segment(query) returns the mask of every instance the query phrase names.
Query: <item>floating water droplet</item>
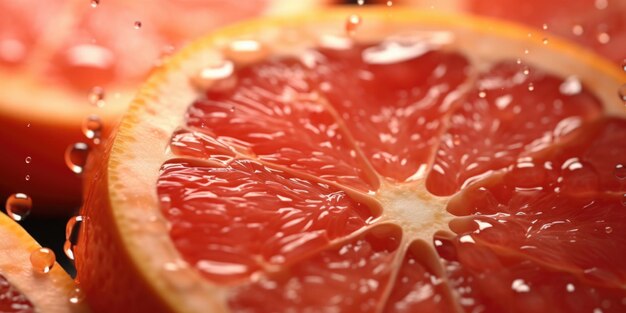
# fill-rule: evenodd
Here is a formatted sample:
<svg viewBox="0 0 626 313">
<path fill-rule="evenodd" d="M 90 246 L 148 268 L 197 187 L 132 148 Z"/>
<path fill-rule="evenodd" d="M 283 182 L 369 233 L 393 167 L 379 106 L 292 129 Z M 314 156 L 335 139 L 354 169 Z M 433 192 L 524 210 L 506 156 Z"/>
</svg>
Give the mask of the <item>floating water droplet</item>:
<svg viewBox="0 0 626 313">
<path fill-rule="evenodd" d="M 141 29 L 142 25 L 142 22 L 140 21 L 135 21 L 134 24 L 134 28 L 137 29 Z"/>
<path fill-rule="evenodd" d="M 527 285 L 523 279 L 515 279 L 512 283 L 511 288 L 515 291 L 519 293 L 525 293 L 530 291 L 530 287 Z"/>
<path fill-rule="evenodd" d="M 568 76 L 559 87 L 559 90 L 561 94 L 568 95 L 575 95 L 581 92 L 582 90 L 582 85 L 578 77 L 574 76 Z"/>
<path fill-rule="evenodd" d="M 85 136 L 89 139 L 95 140 L 94 142 L 98 141 L 101 135 L 102 127 L 102 123 L 100 119 L 97 115 L 90 115 L 83 121 L 82 126 L 82 131 Z"/>
<path fill-rule="evenodd" d="M 105 104 L 105 91 L 102 87 L 96 86 L 91 89 L 91 90 L 88 96 L 88 97 L 90 104 L 94 105 L 98 107 L 103 107 Z"/>
<path fill-rule="evenodd" d="M 211 66 L 205 67 L 201 70 L 199 74 L 202 79 L 207 80 L 213 80 L 211 81 L 223 79 L 230 77 L 234 73 L 234 63 L 228 60 L 225 60 L 219 64 L 215 66 Z"/>
<path fill-rule="evenodd" d="M 65 162 L 69 169 L 73 172 L 77 174 L 82 174 L 83 170 L 86 163 L 89 150 L 88 144 L 82 142 L 78 142 L 68 146 L 65 152 Z"/>
<path fill-rule="evenodd" d="M 78 304 L 83 302 L 85 298 L 84 292 L 82 290 L 79 286 L 75 286 L 69 293 L 68 295 L 68 299 L 70 303 L 74 304 Z"/>
<path fill-rule="evenodd" d="M 36 272 L 44 274 L 49 272 L 55 264 L 56 260 L 55 255 L 53 251 L 47 248 L 40 248 L 33 251 L 30 256 L 30 261 L 33 268 Z"/>
<path fill-rule="evenodd" d="M 25 180 L 28 181 L 30 180 L 30 175 L 27 174 L 25 177 Z"/>
<path fill-rule="evenodd" d="M 543 31 L 544 30 L 547 30 L 548 28 L 548 26 L 545 22 L 542 26 Z"/>
<path fill-rule="evenodd" d="M 584 28 L 580 25 L 577 24 L 572 27 L 572 33 L 576 36 L 581 36 L 584 32 Z"/>
<path fill-rule="evenodd" d="M 31 164 L 32 158 L 29 156 L 27 156 L 25 159 L 25 163 L 29 164 L 30 162 Z"/>
<path fill-rule="evenodd" d="M 611 38 L 609 34 L 605 32 L 600 32 L 599 34 L 598 32 L 597 38 L 598 42 L 602 44 L 606 44 L 610 42 Z"/>
<path fill-rule="evenodd" d="M 620 180 L 626 180 L 626 166 L 625 166 L 622 164 L 618 164 L 615 166 L 614 173 L 615 177 L 619 179 Z"/>
<path fill-rule="evenodd" d="M 99 4 L 99 0 L 91 0 L 90 4 L 92 8 L 94 8 L 98 7 Z"/>
<path fill-rule="evenodd" d="M 359 27 L 362 22 L 362 20 L 360 16 L 355 14 L 352 14 L 347 18 L 345 26 L 346 33 L 350 36 L 353 36 L 356 32 L 357 28 Z"/>
<path fill-rule="evenodd" d="M 618 90 L 618 94 L 621 100 L 626 103 L 626 84 L 622 84 L 619 88 Z"/>
<path fill-rule="evenodd" d="M 610 226 L 606 226 L 605 229 L 604 229 L 607 234 L 609 234 L 613 232 L 613 228 Z"/>
<path fill-rule="evenodd" d="M 534 91 L 535 88 L 533 83 L 529 83 L 527 89 L 528 87 L 528 91 Z"/>
<path fill-rule="evenodd" d="M 10 195 L 6 202 L 5 208 L 8 216 L 16 221 L 20 221 L 30 214 L 32 207 L 32 199 L 27 195 L 23 193 L 17 193 Z"/>
</svg>

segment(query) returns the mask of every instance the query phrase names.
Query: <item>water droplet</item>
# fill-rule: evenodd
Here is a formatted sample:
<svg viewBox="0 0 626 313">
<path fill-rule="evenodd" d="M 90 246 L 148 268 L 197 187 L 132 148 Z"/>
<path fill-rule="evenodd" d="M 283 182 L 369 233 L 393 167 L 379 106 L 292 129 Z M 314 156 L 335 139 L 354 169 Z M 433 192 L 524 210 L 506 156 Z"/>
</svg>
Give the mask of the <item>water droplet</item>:
<svg viewBox="0 0 626 313">
<path fill-rule="evenodd" d="M 626 84 L 622 84 L 619 88 L 618 90 L 618 94 L 621 100 L 625 102 L 626 105 Z"/>
<path fill-rule="evenodd" d="M 622 69 L 625 73 L 626 71 L 626 60 L 625 58 L 622 62 Z"/>
<path fill-rule="evenodd" d="M 600 32 L 599 34 L 598 32 L 597 38 L 598 42 L 602 44 L 606 44 L 610 42 L 611 38 L 609 34 L 605 32 Z"/>
<path fill-rule="evenodd" d="M 29 164 L 30 162 L 31 164 L 32 158 L 29 156 L 27 156 L 25 159 L 25 163 Z"/>
<path fill-rule="evenodd" d="M 524 67 L 523 72 L 524 75 L 528 76 L 530 73 L 530 69 L 528 67 Z"/>
<path fill-rule="evenodd" d="M 26 175 L 25 178 L 26 181 L 29 181 L 30 179 L 30 175 Z"/>
<path fill-rule="evenodd" d="M 486 96 L 486 92 L 484 91 L 480 91 L 478 94 L 479 97 L 481 98 L 485 98 Z"/>
<path fill-rule="evenodd" d="M 32 199 L 27 195 L 23 193 L 17 193 L 10 195 L 6 202 L 5 208 L 8 216 L 16 221 L 20 221 L 30 214 L 32 207 Z"/>
<path fill-rule="evenodd" d="M 91 0 L 91 3 L 90 4 L 92 8 L 94 8 L 98 7 L 99 3 L 99 0 Z"/>
<path fill-rule="evenodd" d="M 95 141 L 99 141 L 102 129 L 102 123 L 100 119 L 97 115 L 91 115 L 84 120 L 83 119 L 82 127 L 82 131 L 85 136 L 89 139 L 93 139 L 95 143 Z"/>
<path fill-rule="evenodd" d="M 568 95 L 575 95 L 581 92 L 582 90 L 582 85 L 578 77 L 574 76 L 568 76 L 559 87 L 559 90 L 561 94 Z"/>
<path fill-rule="evenodd" d="M 525 49 L 524 52 L 524 54 L 528 55 L 530 52 L 528 49 Z"/>
<path fill-rule="evenodd" d="M 566 286 L 566 287 L 567 292 L 571 292 L 570 293 L 575 291 L 575 287 L 572 283 L 568 283 Z"/>
<path fill-rule="evenodd" d="M 542 26 L 543 31 L 544 30 L 547 30 L 548 28 L 548 26 L 545 22 Z"/>
<path fill-rule="evenodd" d="M 548 38 L 543 38 L 542 41 L 543 44 L 546 45 L 550 42 L 549 41 Z"/>
<path fill-rule="evenodd" d="M 83 302 L 85 298 L 84 292 L 82 290 L 79 286 L 75 286 L 69 293 L 68 298 L 69 302 L 73 304 L 78 304 Z"/>
<path fill-rule="evenodd" d="M 361 6 L 364 5 L 365 1 L 366 0 L 357 0 L 357 4 Z"/>
<path fill-rule="evenodd" d="M 625 166 L 622 164 L 618 164 L 615 166 L 614 173 L 615 177 L 619 179 L 620 180 L 626 180 L 626 166 Z"/>
<path fill-rule="evenodd" d="M 623 206 L 626 206 L 626 193 L 622 195 L 622 197 L 621 201 Z"/>
<path fill-rule="evenodd" d="M 594 2 L 595 7 L 599 10 L 603 10 L 607 8 L 608 6 L 608 1 L 606 0 L 595 0 L 595 4 Z"/>
<path fill-rule="evenodd" d="M 515 279 L 512 283 L 511 288 L 515 291 L 521 293 L 525 293 L 530 291 L 530 287 L 527 285 L 523 279 Z"/>
<path fill-rule="evenodd" d="M 30 256 L 30 261 L 33 268 L 36 272 L 44 274 L 49 272 L 55 264 L 56 260 L 55 255 L 53 251 L 47 248 L 40 248 L 33 251 Z"/>
<path fill-rule="evenodd" d="M 65 241 L 63 248 L 63 250 L 68 259 L 74 261 L 75 257 L 74 252 L 74 246 L 69 241 Z"/>
<path fill-rule="evenodd" d="M 612 233 L 613 232 L 613 228 L 609 226 L 606 226 L 605 228 L 605 232 L 608 234 Z"/>
<path fill-rule="evenodd" d="M 88 144 L 82 142 L 78 142 L 68 146 L 65 152 L 65 162 L 69 169 L 73 172 L 77 174 L 81 174 L 86 163 L 89 150 Z"/>
<path fill-rule="evenodd" d="M 224 51 L 226 58 L 238 64 L 243 63 L 252 63 L 261 59 L 265 57 L 270 51 L 266 45 L 261 42 L 257 40 L 236 40 L 231 42 L 230 42 Z"/>
<path fill-rule="evenodd" d="M 347 18 L 345 26 L 346 33 L 350 36 L 353 36 L 356 32 L 357 28 L 359 27 L 362 22 L 362 20 L 360 16 L 355 14 L 352 14 Z"/>
<path fill-rule="evenodd" d="M 78 242 L 78 237 L 80 233 L 80 230 L 84 221 L 84 217 L 79 215 L 78 216 L 74 216 L 67 221 L 66 226 L 66 230 L 65 239 L 71 243 L 69 244 L 76 245 Z"/>
<path fill-rule="evenodd" d="M 572 27 L 572 33 L 576 36 L 581 36 L 584 32 L 584 28 L 580 25 L 577 24 Z"/>
<path fill-rule="evenodd" d="M 141 29 L 142 25 L 142 22 L 140 21 L 135 21 L 134 24 L 134 28 L 137 29 Z"/>
<path fill-rule="evenodd" d="M 88 96 L 88 97 L 90 104 L 94 105 L 98 107 L 103 107 L 105 104 L 105 91 L 102 87 L 96 86 L 91 89 L 91 90 Z"/>
<path fill-rule="evenodd" d="M 530 91 L 534 91 L 535 88 L 533 83 L 529 83 L 528 86 L 528 90 Z"/>
<path fill-rule="evenodd" d="M 386 5 L 389 7 L 391 7 L 393 4 L 394 3 L 390 0 L 386 2 Z"/>
</svg>

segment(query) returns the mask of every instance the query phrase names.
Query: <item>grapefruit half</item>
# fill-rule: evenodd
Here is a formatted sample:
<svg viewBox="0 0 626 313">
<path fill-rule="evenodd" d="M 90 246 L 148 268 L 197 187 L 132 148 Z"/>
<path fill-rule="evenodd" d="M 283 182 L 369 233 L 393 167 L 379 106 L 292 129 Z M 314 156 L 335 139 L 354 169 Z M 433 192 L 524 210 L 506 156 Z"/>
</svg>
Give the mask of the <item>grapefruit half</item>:
<svg viewBox="0 0 626 313">
<path fill-rule="evenodd" d="M 83 214 L 86 218 L 75 250 L 78 274 L 94 311 L 173 312 L 579 312 L 622 312 L 626 307 L 624 176 L 618 168 L 626 162 L 626 112 L 616 92 L 626 75 L 609 62 L 556 38 L 547 46 L 530 30 L 513 24 L 460 15 L 443 15 L 403 9 L 366 8 L 330 10 L 286 18 L 260 19 L 217 31 L 185 48 L 151 76 L 131 104 L 115 138 L 92 162 Z"/>
</svg>

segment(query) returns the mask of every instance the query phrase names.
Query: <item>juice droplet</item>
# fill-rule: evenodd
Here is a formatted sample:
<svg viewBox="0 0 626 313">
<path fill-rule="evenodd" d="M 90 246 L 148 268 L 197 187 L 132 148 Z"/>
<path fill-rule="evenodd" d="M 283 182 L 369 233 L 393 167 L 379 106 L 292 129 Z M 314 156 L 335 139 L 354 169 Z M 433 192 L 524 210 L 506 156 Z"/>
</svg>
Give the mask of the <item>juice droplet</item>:
<svg viewBox="0 0 626 313">
<path fill-rule="evenodd" d="M 77 284 L 69 293 L 68 298 L 69 302 L 73 304 L 78 304 L 83 302 L 85 298 L 84 292 L 82 290 Z"/>
<path fill-rule="evenodd" d="M 25 163 L 29 164 L 30 162 L 31 164 L 32 158 L 29 156 L 27 156 L 25 159 Z"/>
<path fill-rule="evenodd" d="M 362 22 L 362 20 L 360 16 L 355 14 L 351 14 L 353 15 L 348 16 L 345 26 L 346 33 L 350 36 L 356 35 L 355 34 L 357 29 L 360 25 Z"/>
<path fill-rule="evenodd" d="M 624 84 L 620 86 L 618 90 L 618 94 L 621 100 L 626 103 L 626 84 Z"/>
<path fill-rule="evenodd" d="M 90 6 L 93 8 L 97 8 L 99 4 L 99 0 L 93 0 L 90 2 Z"/>
<path fill-rule="evenodd" d="M 572 33 L 576 36 L 581 36 L 584 32 L 584 28 L 580 25 L 577 24 L 572 27 Z"/>
<path fill-rule="evenodd" d="M 528 49 L 525 49 L 524 52 L 524 54 L 528 55 L 530 52 Z"/>
<path fill-rule="evenodd" d="M 142 25 L 142 22 L 140 21 L 135 21 L 134 24 L 134 28 L 137 29 L 141 29 Z"/>
<path fill-rule="evenodd" d="M 486 92 L 484 91 L 480 91 L 478 94 L 479 98 L 485 98 L 486 96 Z"/>
<path fill-rule="evenodd" d="M 97 115 L 91 115 L 83 121 L 82 128 L 83 133 L 88 139 L 92 139 L 95 143 L 99 140 L 101 133 L 102 127 L 102 123 L 100 119 Z"/>
<path fill-rule="evenodd" d="M 615 167 L 614 173 L 615 177 L 619 179 L 620 180 L 626 180 L 626 166 L 625 166 L 622 164 L 617 164 Z"/>
<path fill-rule="evenodd" d="M 33 268 L 36 272 L 44 274 L 49 272 L 55 264 L 56 260 L 55 255 L 53 251 L 47 248 L 39 248 L 31 253 L 30 257 L 30 261 Z"/>
<path fill-rule="evenodd" d="M 30 214 L 32 207 L 32 199 L 27 195 L 23 193 L 16 193 L 8 197 L 5 207 L 8 216 L 16 221 L 20 221 Z"/>
<path fill-rule="evenodd" d="M 94 105 L 98 107 L 103 107 L 105 104 L 105 91 L 102 87 L 96 86 L 91 89 L 91 90 L 88 97 L 90 104 Z"/>
<path fill-rule="evenodd" d="M 78 142 L 68 146 L 65 152 L 65 160 L 66 164 L 71 171 L 77 174 L 81 174 L 83 171 L 85 163 L 86 164 L 89 148 L 87 144 L 82 142 Z"/>
<path fill-rule="evenodd" d="M 598 32 L 597 38 L 598 42 L 602 44 L 606 44 L 610 42 L 611 38 L 609 34 L 605 32 L 600 32 L 599 34 Z"/>
</svg>

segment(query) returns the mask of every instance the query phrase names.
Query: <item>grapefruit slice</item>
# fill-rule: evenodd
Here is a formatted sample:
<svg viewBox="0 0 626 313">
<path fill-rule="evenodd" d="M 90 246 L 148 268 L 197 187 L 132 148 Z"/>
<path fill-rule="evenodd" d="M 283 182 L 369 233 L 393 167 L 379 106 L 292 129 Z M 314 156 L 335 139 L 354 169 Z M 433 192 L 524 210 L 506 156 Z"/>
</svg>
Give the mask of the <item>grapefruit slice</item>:
<svg viewBox="0 0 626 313">
<path fill-rule="evenodd" d="M 405 0 L 404 0 L 394 1 L 398 5 L 409 5 L 437 10 L 465 12 L 523 23 L 536 28 L 545 30 L 545 34 L 540 35 L 549 42 L 552 35 L 566 38 L 591 49 L 621 65 L 625 59 L 624 52 L 626 48 L 626 24 L 623 17 L 626 13 L 626 3 L 620 0 L 572 1 L 563 0 L 547 1 L 534 0 L 524 1 L 507 0 L 501 1 L 476 0 L 462 1 Z"/>
<path fill-rule="evenodd" d="M 131 105 L 113 142 L 92 160 L 83 215 L 87 218 L 75 250 L 78 274 L 95 311 L 212 312 L 588 312 L 622 312 L 626 307 L 624 236 L 624 181 L 626 113 L 616 91 L 626 76 L 611 63 L 557 39 L 545 46 L 531 29 L 492 20 L 401 9 L 365 8 L 329 10 L 309 15 L 253 21 L 219 31 L 190 45 L 153 74 Z M 349 26 L 351 36 L 344 35 L 346 18 L 358 13 L 361 24 Z M 249 47 L 234 53 L 233 45 Z"/>
<path fill-rule="evenodd" d="M 100 136 L 102 140 L 106 138 L 131 99 L 138 85 L 162 59 L 190 39 L 221 25 L 260 15 L 293 12 L 321 5 L 323 1 L 300 1 L 297 7 L 287 1 L 273 0 L 248 1 L 245 5 L 220 1 L 136 1 L 131 3 L 119 0 L 101 1 L 53 1 L 45 4 L 29 1 L 1 1 L 0 6 L 0 91 L 2 95 L 0 102 L 0 143 L 8 153 L 3 153 L 0 159 L 0 199 L 18 191 L 25 192 L 37 200 L 32 214 L 51 215 L 66 212 L 79 206 L 81 189 L 79 177 L 67 169 L 64 155 L 67 147 L 76 142 L 90 142 L 81 132 L 81 126 L 90 115 L 97 115 L 101 121 Z M 171 23 L 171 15 L 185 17 L 187 23 Z M 32 162 L 23 162 L 29 156 Z"/>
<path fill-rule="evenodd" d="M 71 297 L 78 299 L 74 282 L 58 264 L 54 263 L 47 273 L 40 273 L 31 264 L 37 265 L 38 263 L 31 263 L 32 253 L 42 247 L 23 229 L 14 221 L 4 214 L 0 214 L 0 234 L 3 240 L 0 244 L 0 311 L 5 312 L 25 313 L 30 312 L 88 312 L 86 305 L 81 301 L 70 302 Z"/>
</svg>

